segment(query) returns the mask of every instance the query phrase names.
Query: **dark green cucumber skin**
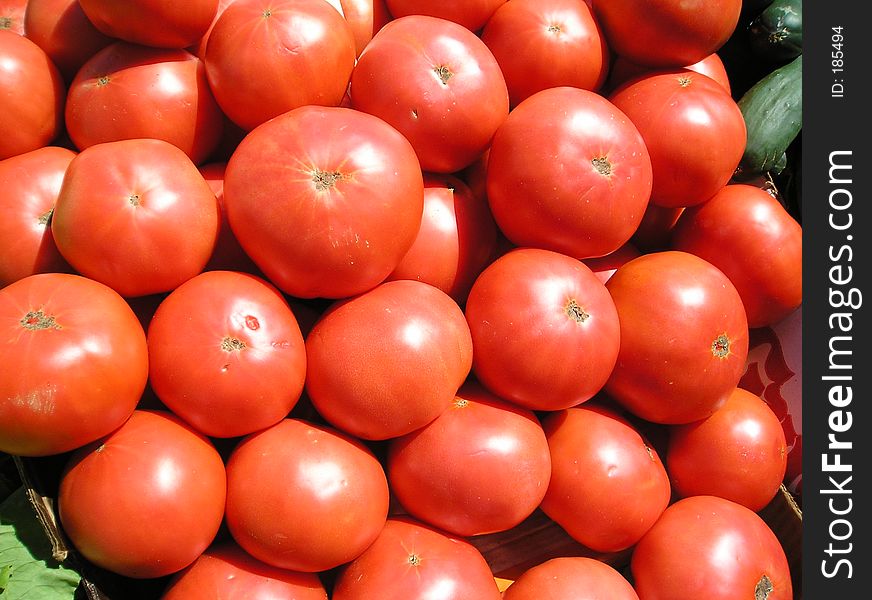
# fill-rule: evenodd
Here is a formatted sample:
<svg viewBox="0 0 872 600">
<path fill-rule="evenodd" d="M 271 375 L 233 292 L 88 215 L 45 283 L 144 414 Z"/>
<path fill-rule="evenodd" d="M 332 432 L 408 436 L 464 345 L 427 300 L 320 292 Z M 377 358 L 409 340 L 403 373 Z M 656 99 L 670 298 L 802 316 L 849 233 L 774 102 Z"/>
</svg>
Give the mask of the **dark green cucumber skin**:
<svg viewBox="0 0 872 600">
<path fill-rule="evenodd" d="M 758 56 L 773 62 L 783 62 L 799 56 L 802 52 L 802 0 L 775 0 L 762 11 L 750 24 L 748 28 L 749 38 L 752 49 Z"/>
<path fill-rule="evenodd" d="M 739 166 L 740 172 L 746 176 L 765 173 L 775 168 L 785 151 L 802 129 L 802 54 L 788 63 L 770 72 L 750 88 L 739 100 L 738 104 L 745 120 L 747 135 L 745 151 Z"/>
</svg>

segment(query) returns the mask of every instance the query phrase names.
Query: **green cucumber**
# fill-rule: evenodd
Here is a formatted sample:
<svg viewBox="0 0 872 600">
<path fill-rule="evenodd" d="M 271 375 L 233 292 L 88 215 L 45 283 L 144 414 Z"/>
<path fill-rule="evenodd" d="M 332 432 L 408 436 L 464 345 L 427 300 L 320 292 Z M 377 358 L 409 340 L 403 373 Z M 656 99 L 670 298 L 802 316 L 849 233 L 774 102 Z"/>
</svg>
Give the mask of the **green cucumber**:
<svg viewBox="0 0 872 600">
<path fill-rule="evenodd" d="M 744 176 L 751 176 L 773 170 L 778 164 L 788 147 L 801 131 L 802 125 L 802 54 L 790 62 L 772 71 L 752 86 L 740 99 L 738 104 L 744 118 L 747 132 L 746 147 L 739 165 L 739 172 Z"/>
<path fill-rule="evenodd" d="M 751 48 L 759 56 L 773 62 L 783 62 L 794 58 L 802 53 L 802 0 L 775 0 L 767 7 L 750 23 L 748 30 Z"/>
</svg>

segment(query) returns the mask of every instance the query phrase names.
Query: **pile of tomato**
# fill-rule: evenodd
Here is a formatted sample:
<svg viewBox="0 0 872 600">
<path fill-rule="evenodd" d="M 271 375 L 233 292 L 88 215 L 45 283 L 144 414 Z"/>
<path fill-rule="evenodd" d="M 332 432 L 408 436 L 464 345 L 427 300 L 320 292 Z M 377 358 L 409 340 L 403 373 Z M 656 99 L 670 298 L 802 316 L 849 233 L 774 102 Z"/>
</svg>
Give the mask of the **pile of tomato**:
<svg viewBox="0 0 872 600">
<path fill-rule="evenodd" d="M 761 398 L 740 388 L 751 329 L 776 324 L 801 306 L 801 226 L 766 189 L 732 179 L 745 147 L 745 125 L 717 51 L 736 30 L 741 0 L 490 0 L 431 2 L 419 0 L 19 0 L 0 37 L 0 424 L 0 451 L 24 457 L 65 456 L 57 497 L 58 521 L 72 545 L 89 563 L 131 580 L 161 580 L 163 598 L 250 598 L 421 599 L 631 598 L 792 599 L 788 559 L 759 512 L 779 493 L 788 455 L 779 419 Z M 623 564 L 572 555 L 540 561 L 503 591 L 471 538 L 514 529 L 538 511 L 593 553 L 620 555 Z"/>
</svg>

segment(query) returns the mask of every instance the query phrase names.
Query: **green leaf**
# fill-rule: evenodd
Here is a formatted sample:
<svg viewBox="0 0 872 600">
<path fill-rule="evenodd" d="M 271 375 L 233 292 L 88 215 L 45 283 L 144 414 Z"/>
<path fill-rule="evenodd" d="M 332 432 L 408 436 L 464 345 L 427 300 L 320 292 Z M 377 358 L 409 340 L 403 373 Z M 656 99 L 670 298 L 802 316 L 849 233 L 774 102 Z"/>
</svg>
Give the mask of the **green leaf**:
<svg viewBox="0 0 872 600">
<path fill-rule="evenodd" d="M 60 564 L 52 558 L 51 546 L 27 498 L 25 490 L 22 486 L 0 504 L 0 600 L 13 600 L 38 598 L 42 600 L 69 600 L 73 598 L 80 579 L 78 574 Z"/>
</svg>

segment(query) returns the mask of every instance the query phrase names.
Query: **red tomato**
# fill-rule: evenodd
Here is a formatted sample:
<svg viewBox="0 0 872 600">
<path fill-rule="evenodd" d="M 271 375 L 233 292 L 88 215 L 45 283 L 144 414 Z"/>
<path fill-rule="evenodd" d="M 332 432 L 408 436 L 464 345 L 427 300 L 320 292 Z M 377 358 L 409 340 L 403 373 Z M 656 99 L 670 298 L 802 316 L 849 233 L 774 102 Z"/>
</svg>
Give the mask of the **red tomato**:
<svg viewBox="0 0 872 600">
<path fill-rule="evenodd" d="M 132 310 L 117 293 L 97 282 L 72 274 L 47 273 L 29 276 L 0 289 L 0 325 L 4 342 L 0 350 L 0 451 L 25 456 L 41 456 L 69 451 L 109 433 L 123 423 L 132 413 L 145 387 L 148 370 L 145 334 Z"/>
<path fill-rule="evenodd" d="M 3 92 L 0 96 L 0 128 L 4 132 L 0 139 L 0 160 L 35 150 L 52 142 L 61 131 L 65 90 L 60 74 L 46 53 L 31 40 L 11 31 L 0 29 L 0 88 Z"/>
<path fill-rule="evenodd" d="M 656 68 L 635 64 L 622 57 L 616 57 L 612 65 L 608 80 L 608 89 L 614 90 L 633 79 L 643 76 L 652 74 Z M 714 80 L 722 86 L 728 94 L 732 92 L 728 74 L 723 62 L 717 53 L 713 53 L 697 62 L 683 67 L 707 76 Z"/>
<path fill-rule="evenodd" d="M 218 0 L 215 14 L 209 27 L 197 42 L 186 48 L 193 54 L 205 62 L 206 50 L 208 44 L 208 40 L 215 25 L 220 17 L 228 6 L 236 0 Z"/>
<path fill-rule="evenodd" d="M 775 496 L 784 478 L 787 464 L 787 449 L 785 433 L 778 418 L 773 411 L 760 397 L 737 387 L 721 407 L 705 420 L 671 428 L 666 461 L 673 488 L 680 498 L 696 495 L 711 495 L 726 498 L 756 511 L 763 509 Z"/>
<path fill-rule="evenodd" d="M 742 6 L 742 0 L 593 0 L 592 7 L 605 32 L 610 47 L 619 55 L 639 64 L 667 67 L 676 67 L 694 63 L 719 49 L 731 36 L 737 25 Z"/>
<path fill-rule="evenodd" d="M 219 104 L 228 117 L 247 131 L 282 113 L 304 105 L 338 106 L 346 91 L 356 56 L 354 36 L 348 22 L 332 7 L 322 0 L 235 0 L 219 17 L 210 34 L 205 57 L 206 69 L 210 85 Z"/>
<path fill-rule="evenodd" d="M 28 0 L 0 0 L 0 30 L 7 30 L 20 35 L 24 35 L 25 31 L 24 22 L 24 18 L 26 7 Z"/>
<path fill-rule="evenodd" d="M 326 0 L 343 15 L 350 26 L 355 40 L 356 54 L 359 55 L 372 38 L 392 17 L 388 10 L 384 0 Z"/>
<path fill-rule="evenodd" d="M 745 149 L 746 130 L 743 116 L 737 104 L 721 86 L 709 77 L 684 69 L 656 72 L 628 83 L 610 95 L 611 102 L 628 116 L 641 133 L 650 154 L 653 170 L 653 187 L 650 199 L 653 204 L 669 207 L 690 206 L 706 201 L 726 185 L 733 175 Z"/>
<path fill-rule="evenodd" d="M 507 238 L 517 245 L 545 248 L 581 259 L 609 254 L 627 241 L 640 223 L 651 192 L 652 179 L 651 162 L 643 138 L 630 120 L 606 99 L 590 91 L 567 87 L 539 91 L 515 108 L 495 136 L 489 154 L 487 170 L 487 197 L 496 222 Z"/>
<path fill-rule="evenodd" d="M 412 15 L 425 15 L 439 18 L 455 22 L 474 32 L 480 30 L 499 7 L 508 0 L 444 0 L 440 2 L 434 2 L 427 0 L 386 0 L 388 8 L 393 16 L 397 18 Z"/>
<path fill-rule="evenodd" d="M 391 518 L 386 524 L 372 545 L 359 557 L 341 570 L 333 590 L 332 600 L 427 600 L 437 598 L 441 600 L 500 600 L 501 595 L 487 563 L 479 551 L 465 540 L 451 537 L 442 532 L 407 518 Z"/>
<path fill-rule="evenodd" d="M 176 2 L 172 0 L 137 0 L 133 2 L 119 2 L 115 0 L 79 0 L 82 9 L 98 30 L 111 37 L 143 45 L 170 48 L 184 48 L 193 44 L 206 32 L 216 13 L 218 0 L 185 0 L 185 2 Z"/>
<path fill-rule="evenodd" d="M 496 60 L 482 41 L 469 30 L 453 22 L 428 16 L 412 15 L 389 22 L 376 34 L 360 56 L 351 77 L 351 101 L 354 108 L 385 120 L 408 138 L 415 150 L 423 170 L 442 173 L 456 172 L 470 164 L 488 147 L 495 132 L 508 115 L 509 103 L 505 81 Z"/>
<path fill-rule="evenodd" d="M 614 301 L 621 324 L 620 347 L 617 363 L 604 389 L 629 411 L 642 418 L 658 423 L 681 424 L 707 417 L 723 404 L 736 386 L 743 371 L 748 348 L 748 327 L 743 305 L 736 289 L 723 273 L 706 261 L 686 252 L 667 251 L 647 254 L 626 263 L 617 270 L 606 285 Z"/>
<path fill-rule="evenodd" d="M 295 317 L 282 295 L 268 283 L 254 276 L 230 271 L 212 271 L 195 276 L 172 291 L 157 309 L 148 329 L 150 382 L 158 397 L 174 412 L 204 434 L 213 437 L 238 437 L 271 426 L 287 416 L 298 400 L 303 389 L 306 367 L 304 341 Z"/>
<path fill-rule="evenodd" d="M 589 6 L 582 0 L 514 0 L 501 5 L 487 23 L 481 34 L 482 39 L 495 56 L 504 74 L 512 107 L 540 90 L 554 87 L 567 86 L 597 91 L 603 83 L 609 70 L 609 50 Z"/>
<path fill-rule="evenodd" d="M 581 262 L 588 266 L 601 282 L 605 284 L 619 267 L 630 260 L 639 257 L 642 253 L 632 244 L 628 242 L 610 254 L 600 257 L 586 259 Z"/>
<path fill-rule="evenodd" d="M 465 536 L 505 531 L 519 524 L 537 508 L 547 489 L 551 468 L 548 444 L 541 426 L 533 412 L 515 407 L 491 394 L 475 383 L 467 383 L 458 392 L 451 407 L 425 427 L 392 441 L 388 448 L 387 470 L 392 492 L 410 515 L 450 533 Z M 511 473 L 511 484 L 506 484 L 507 473 Z"/>
<path fill-rule="evenodd" d="M 631 242 L 644 253 L 658 251 L 667 250 L 670 244 L 672 231 L 678 219 L 684 210 L 684 207 L 664 207 L 653 204 L 649 204 L 637 229 L 631 237 Z"/>
<path fill-rule="evenodd" d="M 233 542 L 229 541 L 214 545 L 198 557 L 195 562 L 170 580 L 160 600 L 209 600 L 239 598 L 250 600 L 275 600 L 285 598 L 292 600 L 327 600 L 327 593 L 317 574 L 296 572 L 270 566 L 254 558 Z"/>
<path fill-rule="evenodd" d="M 667 473 L 657 453 L 627 421 L 610 410 L 591 404 L 550 413 L 542 419 L 551 454 L 552 474 L 549 486 L 540 508 L 578 542 L 598 552 L 615 552 L 632 547 L 655 522 L 667 506 L 670 499 L 670 486 Z"/>
<path fill-rule="evenodd" d="M 773 324 L 785 318 L 802 304 L 802 227 L 773 196 L 758 187 L 742 184 L 732 184 L 724 187 L 708 201 L 701 205 L 688 208 L 678 220 L 672 234 L 672 247 L 704 258 L 725 273 L 738 290 L 744 304 L 750 327 L 760 327 Z"/>
<path fill-rule="evenodd" d="M 576 600 L 639 600 L 630 583 L 613 567 L 596 559 L 585 557 L 558 557 L 544 562 L 527 570 L 510 585 L 503 595 L 503 600 L 563 600 L 569 598 Z"/>
<path fill-rule="evenodd" d="M 113 39 L 101 33 L 85 15 L 78 0 L 28 0 L 24 17 L 27 36 L 44 50 L 58 68 L 66 82 L 71 82 L 80 67 L 91 57 L 104 47 L 112 43 Z"/>
<path fill-rule="evenodd" d="M 203 270 L 214 248 L 219 228 L 219 216 L 216 198 L 196 167 L 180 149 L 165 141 L 153 139 L 132 139 L 100 144 L 87 148 L 77 155 L 69 165 L 52 219 L 52 233 L 63 256 L 79 273 L 108 285 L 124 296 L 137 296 L 169 291 Z"/>
<path fill-rule="evenodd" d="M 414 241 L 421 223 L 423 207 L 423 177 L 412 147 L 405 138 L 380 119 L 346 108 L 308 106 L 290 111 L 257 128 L 244 139 L 229 160 L 225 176 L 225 202 L 231 227 L 244 250 L 275 285 L 290 295 L 302 298 L 340 298 L 359 294 L 376 286 L 394 270 Z"/>
<path fill-rule="evenodd" d="M 214 251 L 204 270 L 229 270 L 259 274 L 259 270 L 242 248 L 235 236 L 230 226 L 224 200 L 224 181 L 226 169 L 226 162 L 213 162 L 197 167 L 217 198 L 221 221 L 220 228 Z"/>
<path fill-rule="evenodd" d="M 376 539 L 387 518 L 389 495 L 388 484 L 381 466 L 373 454 L 359 441 L 329 428 L 293 419 L 286 419 L 273 426 L 244 438 L 231 454 L 227 463 L 227 497 L 226 522 L 232 536 L 240 546 L 259 560 L 280 568 L 308 572 L 327 570 L 355 559 Z"/>
<path fill-rule="evenodd" d="M 486 268 L 474 283 L 466 305 L 466 315 L 473 341 L 473 370 L 477 378 L 496 395 L 529 409 L 538 410 L 556 410 L 576 405 L 593 397 L 606 382 L 617 358 L 620 334 L 618 316 L 611 298 L 602 283 L 582 262 L 548 250 L 524 248 L 509 251 Z"/>
<path fill-rule="evenodd" d="M 385 282 L 370 291 L 351 299 L 334 304 L 315 325 L 306 340 L 308 368 L 306 382 L 306 390 L 316 409 L 331 424 L 355 436 L 372 440 L 398 437 L 428 424 L 448 408 L 469 373 L 472 360 L 472 344 L 469 329 L 460 308 L 449 296 L 431 285 L 411 280 Z"/>
<path fill-rule="evenodd" d="M 63 529 L 79 552 L 93 564 L 124 576 L 136 578 L 154 578 L 174 573 L 190 565 L 213 541 L 221 524 L 225 505 L 226 482 L 224 465 L 220 456 L 209 440 L 186 426 L 169 412 L 136 410 L 124 424 L 108 436 L 77 450 L 70 458 L 61 477 L 58 495 L 58 512 Z"/>
<path fill-rule="evenodd" d="M 677 502 L 670 506 L 637 545 L 632 555 L 631 566 L 635 589 L 641 600 L 662 600 L 693 597 L 715 600 L 735 600 L 739 598 L 759 598 L 769 600 L 791 600 L 793 596 L 791 580 L 786 556 L 775 534 L 755 512 L 731 501 L 711 496 L 695 496 Z"/>
<path fill-rule="evenodd" d="M 422 222 L 416 240 L 387 280 L 414 279 L 428 283 L 444 291 L 460 303 L 464 302 L 475 279 L 488 263 L 496 247 L 497 229 L 485 199 L 474 195 L 468 186 L 454 175 L 424 174 L 424 205 Z"/>
<path fill-rule="evenodd" d="M 0 213 L 3 217 L 0 221 L 0 287 L 32 274 L 47 272 L 69 272 L 71 268 L 57 250 L 50 228 L 51 218 L 65 172 L 75 153 L 65 148 L 48 146 L 0 161 Z"/>
</svg>

